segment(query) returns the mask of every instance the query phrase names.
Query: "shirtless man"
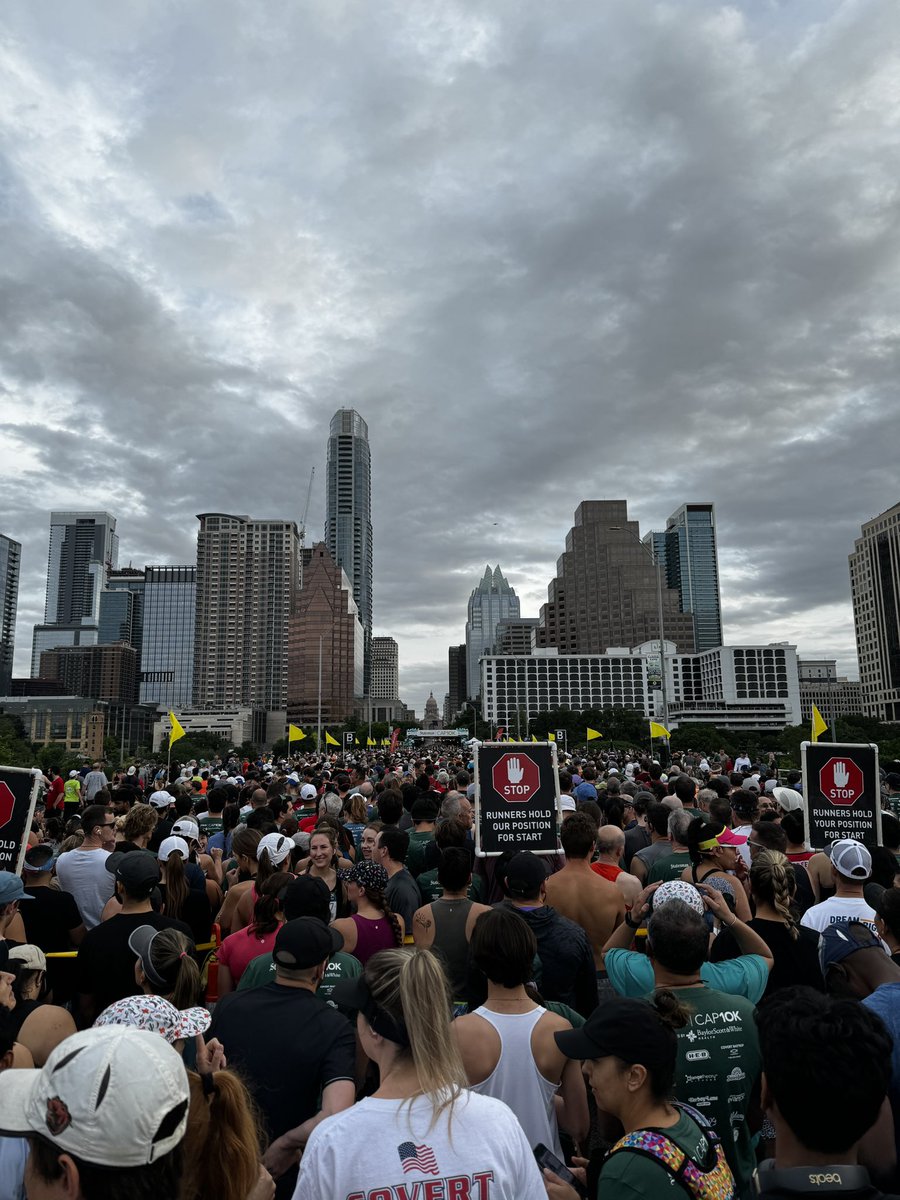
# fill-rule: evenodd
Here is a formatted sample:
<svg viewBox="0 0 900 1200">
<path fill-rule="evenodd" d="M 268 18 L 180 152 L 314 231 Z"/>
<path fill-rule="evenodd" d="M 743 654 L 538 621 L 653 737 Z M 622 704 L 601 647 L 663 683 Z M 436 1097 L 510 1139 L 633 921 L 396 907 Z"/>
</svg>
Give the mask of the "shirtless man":
<svg viewBox="0 0 900 1200">
<path fill-rule="evenodd" d="M 590 864 L 595 845 L 596 827 L 586 814 L 575 812 L 563 823 L 560 836 L 566 859 L 565 866 L 545 881 L 546 902 L 563 915 L 581 926 L 585 931 L 591 944 L 597 969 L 602 969 L 602 948 L 615 927 L 625 919 L 625 900 L 619 888 L 591 870 Z"/>
</svg>

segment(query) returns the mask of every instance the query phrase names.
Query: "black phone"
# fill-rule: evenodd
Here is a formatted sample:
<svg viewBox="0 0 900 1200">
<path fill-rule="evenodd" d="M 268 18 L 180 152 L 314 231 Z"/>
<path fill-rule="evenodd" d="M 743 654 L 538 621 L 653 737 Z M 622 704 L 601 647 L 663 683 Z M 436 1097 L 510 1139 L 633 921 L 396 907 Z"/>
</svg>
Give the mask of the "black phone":
<svg viewBox="0 0 900 1200">
<path fill-rule="evenodd" d="M 574 1188 L 580 1197 L 587 1198 L 587 1191 L 570 1170 L 543 1144 L 539 1143 L 533 1151 L 539 1167 L 542 1172 L 545 1168 L 550 1170 L 564 1182 Z"/>
</svg>

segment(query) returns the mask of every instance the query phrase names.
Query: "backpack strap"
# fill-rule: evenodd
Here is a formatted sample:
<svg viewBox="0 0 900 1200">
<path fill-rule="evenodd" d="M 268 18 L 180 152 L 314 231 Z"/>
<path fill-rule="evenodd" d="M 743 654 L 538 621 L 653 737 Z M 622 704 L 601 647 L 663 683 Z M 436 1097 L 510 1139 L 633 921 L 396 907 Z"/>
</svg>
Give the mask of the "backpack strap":
<svg viewBox="0 0 900 1200">
<path fill-rule="evenodd" d="M 637 1130 L 625 1135 L 612 1148 L 607 1158 L 616 1153 L 625 1151 L 648 1158 L 662 1165 L 692 1200 L 734 1200 L 735 1193 L 733 1177 L 725 1159 L 721 1144 L 705 1121 L 701 1127 L 714 1160 L 710 1166 L 699 1166 L 665 1133 L 656 1129 Z"/>
</svg>

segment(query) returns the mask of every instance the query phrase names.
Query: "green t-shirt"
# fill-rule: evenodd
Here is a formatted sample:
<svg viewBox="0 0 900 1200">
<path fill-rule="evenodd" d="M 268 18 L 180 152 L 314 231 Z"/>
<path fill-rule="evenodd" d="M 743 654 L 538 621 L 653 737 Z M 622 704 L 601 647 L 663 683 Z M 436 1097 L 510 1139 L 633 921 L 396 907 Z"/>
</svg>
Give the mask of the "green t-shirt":
<svg viewBox="0 0 900 1200">
<path fill-rule="evenodd" d="M 760 1077 L 762 1062 L 752 1003 L 742 997 L 703 987 L 671 989 L 691 1013 L 688 1025 L 677 1031 L 678 1045 L 675 1092 L 679 1100 L 695 1108 L 705 1116 L 721 1140 L 725 1155 L 735 1177 L 736 1190 L 739 1195 L 749 1186 L 755 1165 L 752 1137 L 746 1118 L 752 1095 Z"/>
<path fill-rule="evenodd" d="M 685 867 L 691 866 L 690 853 L 685 852 L 674 852 L 659 859 L 653 864 L 647 878 L 647 885 L 661 881 L 667 881 L 680 879 Z"/>
<path fill-rule="evenodd" d="M 405 861 L 405 865 L 410 873 L 415 879 L 423 870 L 425 863 L 425 848 L 428 843 L 434 840 L 434 831 L 414 831 L 409 834 L 409 846 Z"/>
<path fill-rule="evenodd" d="M 201 832 L 204 832 L 207 836 L 211 836 L 216 833 L 222 832 L 223 828 L 223 819 L 221 814 L 208 815 L 198 820 L 198 826 Z"/>
<path fill-rule="evenodd" d="M 63 791 L 64 795 L 64 803 L 77 803 L 80 801 L 81 783 L 79 779 L 75 778 L 71 778 L 66 780 Z"/>
<path fill-rule="evenodd" d="M 673 1174 L 661 1163 L 655 1161 L 643 1154 L 624 1149 L 612 1154 L 602 1169 L 598 1185 L 598 1197 L 613 1196 L 618 1200 L 672 1200 L 673 1196 L 683 1195 L 683 1190 L 673 1183 Z M 694 1120 L 682 1112 L 677 1123 L 669 1128 L 660 1131 L 679 1146 L 694 1162 L 703 1165 L 706 1160 L 708 1142 Z"/>
<path fill-rule="evenodd" d="M 343 951 L 337 951 L 330 958 L 316 993 L 331 1004 L 331 996 L 337 983 L 344 979 L 355 978 L 362 974 L 362 964 L 352 955 Z M 270 953 L 253 958 L 241 976 L 237 991 L 262 986 L 275 980 L 275 966 Z"/>
<path fill-rule="evenodd" d="M 423 906 L 442 898 L 443 890 L 437 878 L 437 867 L 419 875 L 416 880 L 422 897 Z M 467 891 L 468 899 L 481 903 L 484 892 L 484 880 L 479 876 L 473 876 Z"/>
</svg>

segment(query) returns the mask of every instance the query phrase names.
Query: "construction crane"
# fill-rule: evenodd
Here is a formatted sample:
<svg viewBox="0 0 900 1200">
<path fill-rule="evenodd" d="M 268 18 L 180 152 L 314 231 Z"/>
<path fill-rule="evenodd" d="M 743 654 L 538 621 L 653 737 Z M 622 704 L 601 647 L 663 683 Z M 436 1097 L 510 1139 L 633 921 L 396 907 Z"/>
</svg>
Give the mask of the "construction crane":
<svg viewBox="0 0 900 1200">
<path fill-rule="evenodd" d="M 299 528 L 300 558 L 300 588 L 303 588 L 305 538 L 306 530 L 306 523 L 311 496 L 311 491 L 313 483 L 315 471 L 315 464 L 311 469 L 304 508 Z"/>
</svg>

